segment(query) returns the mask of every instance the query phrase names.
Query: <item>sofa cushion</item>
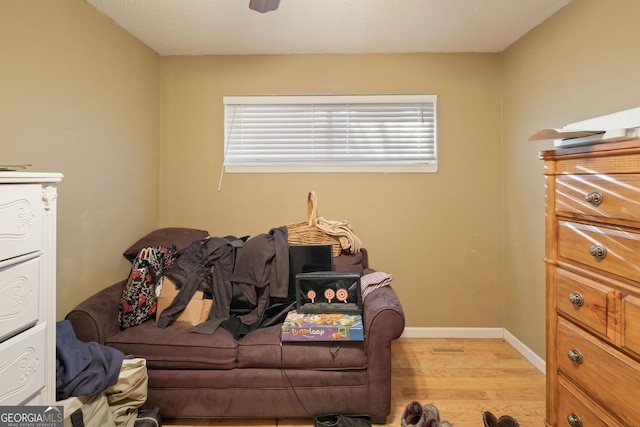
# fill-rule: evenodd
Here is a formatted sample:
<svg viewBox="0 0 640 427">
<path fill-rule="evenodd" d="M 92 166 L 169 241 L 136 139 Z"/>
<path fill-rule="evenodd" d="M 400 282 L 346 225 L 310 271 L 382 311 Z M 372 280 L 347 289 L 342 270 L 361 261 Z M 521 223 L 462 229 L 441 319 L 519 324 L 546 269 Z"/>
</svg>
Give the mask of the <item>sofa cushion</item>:
<svg viewBox="0 0 640 427">
<path fill-rule="evenodd" d="M 120 350 L 126 355 L 131 355 L 147 359 L 147 367 L 155 369 L 231 369 L 235 367 L 238 344 L 234 337 L 222 328 L 218 328 L 212 335 L 202 334 L 191 332 L 193 326 L 186 324 L 173 324 L 166 328 L 159 328 L 154 321 L 148 321 L 142 324 L 122 331 L 108 338 L 105 344 Z"/>
<path fill-rule="evenodd" d="M 123 256 L 132 263 L 141 250 L 147 247 L 156 247 L 160 246 L 169 247 L 175 246 L 179 254 L 183 252 L 190 244 L 196 241 L 206 239 L 209 235 L 208 231 L 197 229 L 181 227 L 169 227 L 157 229 L 151 232 L 141 238 L 124 251 Z"/>
<path fill-rule="evenodd" d="M 368 261 L 368 253 L 366 249 L 362 248 L 358 253 L 352 254 L 343 253 L 338 256 L 333 258 L 333 269 L 336 271 L 357 271 L 361 273 L 365 270 L 369 268 Z"/>
<path fill-rule="evenodd" d="M 238 341 L 237 368 L 275 368 L 321 370 L 366 369 L 367 361 L 364 341 L 314 342 L 281 342 L 280 337 L 281 325 L 275 325 L 270 327 L 262 328 L 253 331 Z"/>
</svg>

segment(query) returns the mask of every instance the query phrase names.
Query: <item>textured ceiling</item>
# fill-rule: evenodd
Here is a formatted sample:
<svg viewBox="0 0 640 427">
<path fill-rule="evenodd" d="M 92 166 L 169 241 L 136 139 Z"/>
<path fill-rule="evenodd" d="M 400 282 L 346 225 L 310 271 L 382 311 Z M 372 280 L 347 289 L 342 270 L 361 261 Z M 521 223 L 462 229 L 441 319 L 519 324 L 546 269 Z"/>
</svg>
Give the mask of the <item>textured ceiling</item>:
<svg viewBox="0 0 640 427">
<path fill-rule="evenodd" d="M 249 0 L 86 0 L 92 5 L 160 55 L 266 54 L 379 53 L 431 52 L 500 52 L 572 0 L 281 0 L 278 10 L 262 14 L 249 9 Z"/>
</svg>

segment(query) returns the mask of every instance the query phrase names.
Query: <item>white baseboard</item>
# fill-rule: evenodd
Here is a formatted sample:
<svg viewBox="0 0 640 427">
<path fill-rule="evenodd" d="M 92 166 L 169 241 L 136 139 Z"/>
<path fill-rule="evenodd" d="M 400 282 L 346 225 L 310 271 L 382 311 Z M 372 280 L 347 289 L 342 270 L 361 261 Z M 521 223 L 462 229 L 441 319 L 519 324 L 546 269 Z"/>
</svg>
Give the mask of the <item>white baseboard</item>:
<svg viewBox="0 0 640 427">
<path fill-rule="evenodd" d="M 406 327 L 401 337 L 408 338 L 504 338 L 504 328 L 457 328 L 453 327 L 445 328 L 415 327 Z"/>
<path fill-rule="evenodd" d="M 544 374 L 546 374 L 546 363 L 545 361 L 508 331 L 505 328 L 504 333 L 504 339 L 510 344 L 528 360 L 540 371 Z"/>
<path fill-rule="evenodd" d="M 406 338 L 478 338 L 482 339 L 493 338 L 503 339 L 511 345 L 539 370 L 544 374 L 546 373 L 546 362 L 508 331 L 503 328 L 441 328 L 419 327 L 406 327 L 401 337 Z"/>
</svg>

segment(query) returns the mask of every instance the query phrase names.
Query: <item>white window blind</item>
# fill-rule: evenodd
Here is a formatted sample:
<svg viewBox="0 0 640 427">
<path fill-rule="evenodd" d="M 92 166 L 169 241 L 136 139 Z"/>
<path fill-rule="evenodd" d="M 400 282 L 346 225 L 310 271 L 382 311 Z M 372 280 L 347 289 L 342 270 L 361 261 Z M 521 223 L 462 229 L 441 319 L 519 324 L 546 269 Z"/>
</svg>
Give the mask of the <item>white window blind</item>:
<svg viewBox="0 0 640 427">
<path fill-rule="evenodd" d="M 224 97 L 225 113 L 225 140 L 224 165 L 227 172 L 257 171 L 262 172 L 333 172 L 368 172 L 437 172 L 436 95 L 356 95 L 351 96 L 286 96 Z"/>
</svg>

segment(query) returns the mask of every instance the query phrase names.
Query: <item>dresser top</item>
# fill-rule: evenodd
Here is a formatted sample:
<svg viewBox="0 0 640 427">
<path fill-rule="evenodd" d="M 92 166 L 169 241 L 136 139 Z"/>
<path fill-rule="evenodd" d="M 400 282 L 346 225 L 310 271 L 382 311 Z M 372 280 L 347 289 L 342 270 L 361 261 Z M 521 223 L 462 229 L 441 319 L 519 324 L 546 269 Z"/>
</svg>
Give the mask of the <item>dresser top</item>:
<svg viewBox="0 0 640 427">
<path fill-rule="evenodd" d="M 538 157 L 541 159 L 550 159 L 559 156 L 563 156 L 578 155 L 582 156 L 591 154 L 598 155 L 605 155 L 609 152 L 616 151 L 622 154 L 629 154 L 637 152 L 640 150 L 640 139 L 632 139 L 630 140 L 584 145 L 563 147 L 540 151 Z"/>
<path fill-rule="evenodd" d="M 13 183 L 33 183 L 54 182 L 58 182 L 62 180 L 63 175 L 59 173 L 25 172 L 5 171 L 0 171 L 0 184 Z"/>
</svg>

